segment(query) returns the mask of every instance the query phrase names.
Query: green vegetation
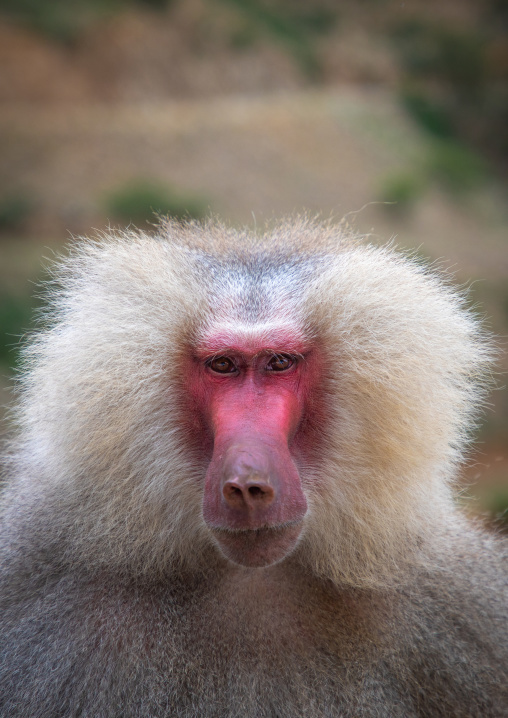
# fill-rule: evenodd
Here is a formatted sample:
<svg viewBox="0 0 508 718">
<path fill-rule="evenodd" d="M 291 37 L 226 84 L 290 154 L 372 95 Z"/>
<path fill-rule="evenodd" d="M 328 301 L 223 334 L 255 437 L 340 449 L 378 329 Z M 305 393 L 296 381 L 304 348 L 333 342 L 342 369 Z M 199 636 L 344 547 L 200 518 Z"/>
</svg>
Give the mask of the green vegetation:
<svg viewBox="0 0 508 718">
<path fill-rule="evenodd" d="M 408 112 L 425 131 L 434 136 L 440 138 L 448 138 L 453 137 L 457 132 L 450 114 L 445 107 L 424 94 L 422 91 L 411 88 L 404 88 L 400 94 L 400 98 L 403 105 Z"/>
<path fill-rule="evenodd" d="M 257 36 L 268 35 L 290 52 L 305 74 L 311 79 L 318 79 L 321 71 L 315 40 L 318 36 L 328 33 L 335 25 L 338 18 L 337 10 L 332 5 L 321 0 L 312 3 L 289 0 L 279 0 L 272 2 L 265 0 L 218 0 L 223 3 L 235 7 L 242 19 L 242 28 L 231 35 L 232 46 L 241 48 L 251 45 Z"/>
<path fill-rule="evenodd" d="M 376 195 L 380 201 L 385 203 L 385 209 L 396 215 L 403 215 L 410 212 L 429 186 L 436 184 L 454 198 L 459 200 L 485 183 L 489 177 L 488 164 L 477 153 L 455 141 L 434 139 L 428 146 L 422 159 L 403 171 L 387 175 L 381 182 Z"/>
<path fill-rule="evenodd" d="M 0 366 L 11 369 L 16 365 L 19 353 L 19 343 L 23 333 L 32 326 L 33 318 L 33 313 L 36 303 L 29 295 L 22 295 L 2 291 L 0 294 Z"/>
<path fill-rule="evenodd" d="M 41 268 L 41 255 L 51 256 L 51 245 L 61 248 L 61 242 L 42 245 L 40 240 L 33 240 L 26 237 L 3 235 L 0 242 L 0 391 L 6 374 L 10 372 L 17 364 L 21 339 L 25 333 L 34 327 L 34 311 L 41 307 L 42 299 L 34 295 L 39 282 L 46 274 Z"/>
<path fill-rule="evenodd" d="M 410 75 L 416 78 L 434 77 L 469 94 L 472 90 L 481 86 L 485 80 L 486 65 L 485 58 L 485 39 L 478 30 L 465 30 L 420 20 L 412 20 L 394 27 L 393 37 L 397 45 L 403 66 Z"/>
<path fill-rule="evenodd" d="M 14 193 L 12 192 L 0 197 L 0 232 L 7 230 L 17 230 L 21 228 L 32 212 L 33 208 L 33 203 L 25 193 Z"/>
<path fill-rule="evenodd" d="M 114 191 L 106 197 L 104 204 L 106 211 L 116 219 L 126 224 L 130 223 L 141 225 L 146 222 L 153 222 L 156 215 L 167 215 L 179 220 L 203 218 L 207 211 L 207 204 L 202 198 L 192 195 L 188 195 L 172 189 L 166 185 L 152 180 L 138 179 L 130 182 Z"/>
<path fill-rule="evenodd" d="M 21 22 L 54 39 L 63 42 L 71 42 L 84 27 L 102 17 L 108 16 L 134 4 L 159 9 L 165 8 L 172 0 L 0 0 L 0 12 L 16 21 Z"/>
<path fill-rule="evenodd" d="M 406 214 L 414 205 L 416 201 L 421 195 L 424 189 L 424 183 L 422 178 L 418 176 L 418 172 L 399 172 L 387 176 L 383 179 L 378 194 L 380 201 L 384 202 L 387 210 L 396 214 Z"/>
<path fill-rule="evenodd" d="M 427 161 L 427 170 L 430 178 L 434 179 L 445 189 L 456 195 L 460 195 L 481 185 L 488 178 L 487 164 L 477 153 L 458 143 L 442 141 L 434 143 L 429 153 Z"/>
<path fill-rule="evenodd" d="M 490 490 L 485 497 L 486 508 L 502 529 L 508 531 L 508 487 L 501 486 Z"/>
<path fill-rule="evenodd" d="M 68 41 L 72 39 L 89 23 L 98 17 L 114 11 L 122 4 L 120 0 L 74 0 L 70 2 L 66 0 L 0 0 L 0 12 L 16 21 L 21 22 L 33 28 L 54 39 L 61 41 Z"/>
<path fill-rule="evenodd" d="M 321 72 L 315 39 L 331 30 L 337 22 L 337 8 L 327 0 L 315 0 L 311 3 L 296 0 L 277 0 L 273 2 L 266 0 L 207 0 L 211 6 L 219 2 L 231 6 L 237 11 L 240 21 L 238 29 L 230 33 L 231 46 L 241 49 L 252 45 L 258 37 L 268 36 L 286 48 L 307 75 L 316 80 Z M 121 11 L 133 5 L 163 11 L 176 0 L 71 0 L 0 0 L 0 13 L 31 27 L 58 41 L 72 42 L 82 29 L 96 20 Z"/>
<path fill-rule="evenodd" d="M 391 34 L 403 74 L 403 81 L 400 93 L 403 105 L 420 125 L 433 136 L 441 139 L 452 138 L 485 154 L 505 172 L 508 167 L 508 40 L 506 33 L 508 14 L 506 0 L 487 0 L 478 11 L 477 24 L 472 27 L 449 25 L 424 19 L 413 19 L 395 26 Z"/>
</svg>

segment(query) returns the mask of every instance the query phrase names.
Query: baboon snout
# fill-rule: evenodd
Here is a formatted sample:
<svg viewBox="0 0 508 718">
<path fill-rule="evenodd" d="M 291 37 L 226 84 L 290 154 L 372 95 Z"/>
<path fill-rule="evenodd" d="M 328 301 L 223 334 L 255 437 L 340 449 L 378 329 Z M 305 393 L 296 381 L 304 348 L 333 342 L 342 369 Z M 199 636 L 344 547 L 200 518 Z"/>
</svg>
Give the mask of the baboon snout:
<svg viewBox="0 0 508 718">
<path fill-rule="evenodd" d="M 206 475 L 203 502 L 203 518 L 212 529 L 255 530 L 265 527 L 274 527 L 302 521 L 308 507 L 302 489 L 299 474 L 284 441 L 278 439 L 255 436 L 229 438 L 215 443 L 213 456 Z"/>
<path fill-rule="evenodd" d="M 274 472 L 267 457 L 263 452 L 254 450 L 247 447 L 232 447 L 227 458 L 224 469 L 222 493 L 228 506 L 234 509 L 248 511 L 254 511 L 268 507 L 276 497 L 276 481 L 274 477 Z"/>
</svg>

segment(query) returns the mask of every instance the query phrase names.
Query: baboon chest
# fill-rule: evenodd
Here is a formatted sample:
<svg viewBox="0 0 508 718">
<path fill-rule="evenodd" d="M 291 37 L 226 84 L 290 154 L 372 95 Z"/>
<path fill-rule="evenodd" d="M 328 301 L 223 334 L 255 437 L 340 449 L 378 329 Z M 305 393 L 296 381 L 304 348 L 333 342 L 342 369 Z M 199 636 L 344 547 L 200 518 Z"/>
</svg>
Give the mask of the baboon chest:
<svg viewBox="0 0 508 718">
<path fill-rule="evenodd" d="M 97 583 L 93 587 L 67 583 L 57 594 L 49 592 L 37 609 L 23 619 L 22 636 L 6 641 L 11 684 L 7 714 L 11 718 L 192 718 L 330 718 L 426 718 L 443 715 L 449 718 L 483 718 L 497 716 L 490 697 L 494 690 L 474 688 L 476 668 L 461 660 L 465 674 L 453 677 L 450 668 L 457 674 L 457 655 L 426 664 L 425 642 L 410 654 L 405 637 L 416 629 L 394 607 L 394 595 L 389 600 L 358 591 L 341 594 L 330 586 L 280 579 L 280 575 L 266 571 L 254 580 L 246 573 L 222 576 L 189 585 L 129 587 Z"/>
<path fill-rule="evenodd" d="M 110 650 L 117 655 L 113 663 L 109 690 L 120 684 L 128 709 L 121 716 L 155 716 L 221 718 L 237 716 L 244 718 L 280 718 L 340 716 L 384 716 L 392 718 L 416 716 L 389 675 L 390 670 L 372 648 L 381 640 L 379 633 L 362 614 L 362 607 L 339 601 L 335 605 L 325 590 L 314 590 L 309 597 L 307 586 L 301 586 L 299 595 L 287 587 L 234 581 L 206 593 L 178 593 L 138 600 L 128 606 L 124 617 L 117 616 L 120 643 L 113 643 Z M 138 676 L 136 683 L 128 680 L 133 674 Z M 106 654 L 102 667 L 110 662 Z"/>
</svg>

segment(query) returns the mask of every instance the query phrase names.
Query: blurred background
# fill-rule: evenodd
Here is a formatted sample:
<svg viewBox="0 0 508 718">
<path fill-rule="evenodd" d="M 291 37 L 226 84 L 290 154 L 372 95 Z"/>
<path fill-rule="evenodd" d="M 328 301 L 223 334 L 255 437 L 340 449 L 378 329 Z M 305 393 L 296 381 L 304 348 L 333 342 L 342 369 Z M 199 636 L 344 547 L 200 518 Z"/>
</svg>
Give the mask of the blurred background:
<svg viewBox="0 0 508 718">
<path fill-rule="evenodd" d="M 20 338 L 32 325 L 36 285 L 44 276 L 42 257 L 50 257 L 74 235 L 92 234 L 109 226 L 135 225 L 150 230 L 155 211 L 180 217 L 216 214 L 231 223 L 260 226 L 274 217 L 304 211 L 341 219 L 376 243 L 389 240 L 450 271 L 458 284 L 468 288 L 471 304 L 500 338 L 502 372 L 473 453 L 463 472 L 465 505 L 500 526 L 508 526 L 508 393 L 506 389 L 508 309 L 508 0 L 128 0 L 0 0 L 0 346 L 1 404 L 9 403 L 8 384 L 16 366 Z"/>
</svg>

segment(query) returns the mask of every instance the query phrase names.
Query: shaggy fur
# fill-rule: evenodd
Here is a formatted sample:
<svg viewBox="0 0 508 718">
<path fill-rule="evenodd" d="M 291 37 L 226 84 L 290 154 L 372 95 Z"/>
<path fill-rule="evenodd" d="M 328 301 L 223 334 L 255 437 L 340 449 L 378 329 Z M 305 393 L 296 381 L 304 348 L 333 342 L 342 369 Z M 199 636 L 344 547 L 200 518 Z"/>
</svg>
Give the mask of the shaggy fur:
<svg viewBox="0 0 508 718">
<path fill-rule="evenodd" d="M 21 718 L 266 717 L 422 718 L 431 716 L 493 718 L 508 715 L 508 658 L 506 574 L 501 543 L 469 525 L 453 506 L 453 480 L 483 393 L 491 353 L 474 318 L 464 310 L 462 299 L 443 280 L 390 249 L 367 246 L 339 229 L 302 220 L 281 224 L 260 237 L 218 225 L 164 223 L 155 237 L 133 232 L 78 244 L 56 271 L 48 322 L 26 347 L 17 415 L 19 434 L 7 461 L 9 477 L 3 519 L 0 715 Z M 205 337 L 219 328 L 224 336 L 291 329 L 304 337 L 321 356 L 321 378 L 301 430 L 312 439 L 312 450 L 297 459 L 309 508 L 300 542 L 291 556 L 267 569 L 248 569 L 228 563 L 217 549 L 202 518 L 202 485 L 209 458 L 186 395 L 186 367 Z"/>
</svg>

